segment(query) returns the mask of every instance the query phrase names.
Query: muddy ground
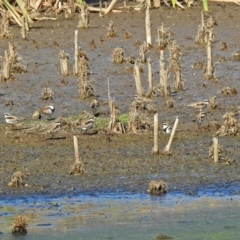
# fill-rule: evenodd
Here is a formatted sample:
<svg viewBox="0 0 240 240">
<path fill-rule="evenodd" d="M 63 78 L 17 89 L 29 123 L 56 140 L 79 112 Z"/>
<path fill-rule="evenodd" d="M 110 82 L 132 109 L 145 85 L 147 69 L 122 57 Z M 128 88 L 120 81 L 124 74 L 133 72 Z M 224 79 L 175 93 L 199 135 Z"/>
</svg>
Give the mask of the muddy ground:
<svg viewBox="0 0 240 240">
<path fill-rule="evenodd" d="M 188 194 L 197 194 L 199 187 L 209 187 L 215 184 L 223 189 L 240 180 L 239 153 L 239 135 L 219 138 L 223 151 L 223 156 L 236 161 L 228 166 L 224 161 L 216 165 L 208 156 L 208 150 L 212 143 L 212 137 L 217 130 L 210 122 L 215 121 L 222 125 L 222 116 L 228 111 L 233 111 L 238 121 L 239 94 L 228 96 L 221 94 L 221 88 L 228 87 L 239 89 L 239 78 L 240 63 L 231 60 L 233 52 L 239 48 L 240 19 L 239 6 L 232 4 L 222 4 L 210 3 L 210 12 L 215 18 L 218 24 L 215 28 L 215 42 L 213 46 L 213 62 L 219 62 L 215 65 L 217 84 L 203 79 L 203 69 L 192 68 L 193 64 L 200 61 L 206 63 L 206 50 L 204 46 L 195 45 L 194 41 L 201 18 L 201 3 L 184 11 L 165 7 L 151 10 L 153 41 L 155 42 L 158 28 L 163 23 L 174 33 L 173 38 L 179 45 L 182 55 L 182 71 L 186 89 L 174 97 L 175 105 L 174 109 L 167 109 L 166 104 L 167 99 L 157 95 L 154 100 L 158 109 L 160 125 L 167 121 L 172 125 L 176 117 L 179 116 L 179 126 L 173 142 L 170 155 L 152 155 L 153 128 L 140 134 L 113 134 L 100 131 L 95 135 L 78 134 L 80 155 L 85 165 L 86 175 L 69 176 L 70 169 L 74 162 L 73 132 L 67 127 L 53 138 L 42 134 L 39 128 L 29 132 L 29 120 L 36 109 L 53 102 L 56 108 L 55 117 L 66 117 L 77 115 L 85 110 L 90 111 L 89 106 L 92 99 L 79 100 L 76 77 L 72 75 L 65 77 L 61 77 L 58 55 L 61 49 L 69 54 L 70 62 L 73 68 L 74 48 L 74 32 L 77 28 L 78 16 L 67 19 L 62 15 L 58 15 L 56 21 L 38 21 L 33 24 L 26 41 L 21 40 L 20 29 L 12 25 L 13 39 L 0 39 L 0 55 L 3 56 L 9 41 L 15 45 L 24 65 L 28 68 L 27 74 L 15 75 L 16 80 L 9 83 L 1 82 L 0 91 L 1 105 L 0 148 L 1 152 L 0 167 L 0 186 L 1 198 L 37 194 L 48 194 L 54 196 L 83 193 L 127 191 L 132 192 L 146 192 L 150 180 L 164 180 L 168 183 L 169 191 L 182 191 Z M 136 91 L 133 74 L 125 70 L 132 64 L 115 65 L 111 63 L 111 55 L 114 47 L 123 47 L 126 56 L 139 57 L 139 50 L 134 44 L 136 40 L 145 41 L 144 11 L 137 12 L 111 13 L 101 19 L 97 13 L 90 13 L 90 30 L 79 30 L 79 43 L 89 58 L 90 76 L 95 88 L 95 93 L 101 104 L 100 110 L 107 114 L 99 117 L 108 117 L 107 94 L 107 78 L 110 79 L 111 94 L 122 114 L 128 112 Z M 218 107 L 214 110 L 208 109 L 202 128 L 198 129 L 195 119 L 195 112 L 187 104 L 216 95 Z M 14 188 L 8 187 L 12 174 L 17 171 L 22 171 L 26 177 L 26 187 Z M 6 112 L 25 118 L 15 131 L 5 124 L 3 114 Z M 159 52 L 153 47 L 147 55 L 153 60 L 153 71 L 155 84 L 159 83 Z M 55 93 L 53 100 L 45 101 L 40 98 L 43 87 L 50 87 Z M 106 27 L 111 19 L 114 23 L 118 37 L 108 39 Z M 159 145 L 161 151 L 167 143 L 169 135 L 163 134 L 160 128 Z M 144 91 L 147 92 L 147 64 L 142 77 Z M 221 42 L 226 42 L 228 47 L 224 52 L 220 50 Z M 92 38 L 95 42 L 97 48 L 92 50 L 89 45 Z M 130 33 L 133 38 L 124 38 L 126 32 Z M 48 125 L 49 121 L 43 118 L 42 123 Z M 10 106 L 6 102 L 13 101 L 14 105 Z"/>
</svg>

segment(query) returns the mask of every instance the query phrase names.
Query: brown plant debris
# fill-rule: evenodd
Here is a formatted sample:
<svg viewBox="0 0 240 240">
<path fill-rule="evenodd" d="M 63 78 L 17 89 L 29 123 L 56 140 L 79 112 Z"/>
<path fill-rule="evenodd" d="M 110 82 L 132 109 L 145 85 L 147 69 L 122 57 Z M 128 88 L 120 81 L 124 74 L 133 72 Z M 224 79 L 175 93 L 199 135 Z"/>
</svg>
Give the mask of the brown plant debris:
<svg viewBox="0 0 240 240">
<path fill-rule="evenodd" d="M 109 26 L 107 28 L 108 30 L 107 37 L 116 37 L 117 36 L 115 28 L 113 24 L 113 21 L 110 20 L 109 22 Z"/>
<path fill-rule="evenodd" d="M 24 186 L 25 185 L 23 181 L 24 175 L 21 171 L 20 171 L 13 173 L 11 180 L 12 181 L 8 183 L 8 186 L 15 187 L 20 187 L 22 185 Z"/>
<path fill-rule="evenodd" d="M 12 233 L 15 234 L 26 234 L 27 232 L 27 225 L 28 225 L 27 221 L 27 217 L 19 215 L 17 215 L 14 219 L 12 223 Z"/>
<path fill-rule="evenodd" d="M 167 107 L 167 108 L 172 109 L 170 108 L 174 108 L 175 101 L 171 98 L 166 101 Z"/>
<path fill-rule="evenodd" d="M 128 32 L 127 31 L 125 32 L 123 37 L 126 39 L 132 38 L 132 35 Z"/>
<path fill-rule="evenodd" d="M 233 95 L 237 94 L 237 90 L 234 88 L 226 87 L 221 90 L 221 94 L 225 95 L 225 96 L 229 95 Z"/>
<path fill-rule="evenodd" d="M 94 90 L 92 84 L 88 79 L 88 71 L 89 73 L 88 63 L 85 57 L 81 57 L 79 60 L 79 78 L 78 85 L 80 98 L 83 99 L 88 98 L 94 96 Z"/>
<path fill-rule="evenodd" d="M 78 47 L 78 60 L 82 58 L 85 58 L 88 62 L 89 59 L 85 51 L 83 51 L 81 47 Z"/>
<path fill-rule="evenodd" d="M 240 132 L 240 126 L 236 119 L 234 117 L 234 113 L 232 112 L 228 112 L 224 114 L 223 117 L 222 116 L 224 122 L 223 123 L 219 129 L 217 130 L 216 135 L 218 136 L 235 135 Z"/>
<path fill-rule="evenodd" d="M 139 46 L 139 50 L 140 60 L 141 63 L 145 63 L 146 61 L 146 55 L 148 51 L 148 47 L 145 41 L 143 44 Z"/>
<path fill-rule="evenodd" d="M 89 27 L 90 17 L 88 9 L 87 3 L 83 1 L 80 5 L 80 13 L 79 18 L 80 16 L 79 22 L 77 27 L 83 29 L 88 29 L 90 26 Z"/>
<path fill-rule="evenodd" d="M 213 143 L 209 149 L 208 154 L 208 158 L 213 159 L 214 159 L 214 146 Z M 220 160 L 222 157 L 223 151 L 221 146 L 219 144 L 218 147 L 218 156 Z"/>
<path fill-rule="evenodd" d="M 232 60 L 235 61 L 240 61 L 240 51 L 238 48 L 232 55 Z"/>
<path fill-rule="evenodd" d="M 117 129 L 116 129 L 118 121 L 118 117 L 120 113 L 119 109 L 115 106 L 113 99 L 110 99 L 109 101 L 110 115 L 110 119 L 108 127 L 109 130 L 112 131 L 117 132 Z"/>
<path fill-rule="evenodd" d="M 197 69 L 202 69 L 206 67 L 205 65 L 204 67 L 204 63 L 199 61 L 198 61 L 194 63 L 192 67 L 192 68 Z"/>
<path fill-rule="evenodd" d="M 7 11 L 3 10 L 2 13 L 2 17 L 0 25 L 0 37 L 3 38 L 12 38 L 13 36 L 11 32 L 10 23 L 10 17 L 11 19 L 9 11 Z"/>
<path fill-rule="evenodd" d="M 13 44 L 9 43 L 9 47 L 8 51 L 5 51 L 5 56 L 3 57 L 0 56 L 0 60 L 2 57 L 3 61 L 2 68 L 0 72 L 0 81 L 11 81 L 15 79 L 13 73 L 23 73 L 27 71 L 27 68 L 19 63 L 21 59 L 18 55 L 15 50 L 15 46 Z"/>
<path fill-rule="evenodd" d="M 90 49 L 92 50 L 96 49 L 96 45 L 93 39 L 92 38 L 89 44 Z"/>
<path fill-rule="evenodd" d="M 21 57 L 19 57 L 16 51 L 16 47 L 13 44 L 9 43 L 9 52 L 8 50 L 9 55 L 10 67 L 10 71 L 13 73 L 23 73 L 27 72 L 27 70 L 26 66 L 21 65 L 20 62 L 22 60 Z"/>
<path fill-rule="evenodd" d="M 72 167 L 69 173 L 69 175 L 84 174 L 86 173 L 84 166 L 84 163 L 82 162 L 78 163 L 75 163 Z"/>
<path fill-rule="evenodd" d="M 221 42 L 220 45 L 220 49 L 221 51 L 226 50 L 228 49 L 227 44 L 226 42 Z"/>
<path fill-rule="evenodd" d="M 234 164 L 236 161 L 227 157 L 223 156 L 224 155 L 224 151 L 223 151 L 221 146 L 219 144 L 218 146 L 218 155 L 219 161 L 217 162 L 222 163 L 223 163 L 228 166 Z M 214 145 L 212 144 L 213 145 L 209 148 L 208 157 L 211 160 L 215 159 L 214 158 Z"/>
<path fill-rule="evenodd" d="M 50 88 L 44 88 L 42 93 L 41 96 L 42 99 L 45 100 L 53 99 L 54 93 Z"/>
<path fill-rule="evenodd" d="M 134 43 L 134 46 L 138 47 L 138 46 L 142 45 L 141 44 L 140 40 L 136 40 Z"/>
<path fill-rule="evenodd" d="M 171 45 L 167 48 L 169 48 L 170 56 L 170 69 L 174 74 L 174 83 L 175 91 L 179 91 L 178 90 L 182 91 L 184 87 L 184 82 L 182 78 L 181 69 L 182 68 L 181 66 L 180 59 L 181 55 L 178 44 L 177 45 L 176 41 L 173 41 Z"/>
<path fill-rule="evenodd" d="M 156 113 L 157 112 L 156 107 L 151 101 L 151 100 L 145 97 L 140 97 L 136 95 L 132 104 L 130 108 L 128 126 L 129 131 L 135 133 L 142 131 L 148 130 L 153 124 L 152 119 L 152 115 Z M 149 116 L 150 113 L 150 118 Z"/>
<path fill-rule="evenodd" d="M 112 55 L 112 63 L 117 64 L 121 64 L 125 62 L 124 55 L 124 50 L 121 48 L 114 48 Z"/>
<path fill-rule="evenodd" d="M 214 96 L 210 98 L 209 101 L 209 108 L 212 109 L 216 109 L 217 107 L 217 105 L 216 96 Z"/>
<path fill-rule="evenodd" d="M 212 41 L 214 40 L 214 32 L 213 34 L 214 29 L 214 25 L 218 25 L 217 24 L 214 18 L 211 16 L 206 20 L 204 20 L 204 16 L 202 11 L 202 22 L 199 26 L 196 38 L 195 39 L 195 43 L 198 44 L 206 44 L 208 41 L 209 38 L 211 42 Z"/>
<path fill-rule="evenodd" d="M 152 181 L 149 183 L 149 187 L 147 191 L 148 193 L 153 194 L 165 194 L 167 191 L 167 185 L 165 181 L 161 180 L 162 181 Z"/>
<path fill-rule="evenodd" d="M 158 33 L 157 44 L 156 48 L 159 50 L 163 50 L 170 44 L 172 40 L 171 39 L 172 34 L 173 36 L 173 32 L 170 31 L 170 29 L 164 27 L 164 25 L 162 25 L 161 28 L 158 28 Z"/>
</svg>

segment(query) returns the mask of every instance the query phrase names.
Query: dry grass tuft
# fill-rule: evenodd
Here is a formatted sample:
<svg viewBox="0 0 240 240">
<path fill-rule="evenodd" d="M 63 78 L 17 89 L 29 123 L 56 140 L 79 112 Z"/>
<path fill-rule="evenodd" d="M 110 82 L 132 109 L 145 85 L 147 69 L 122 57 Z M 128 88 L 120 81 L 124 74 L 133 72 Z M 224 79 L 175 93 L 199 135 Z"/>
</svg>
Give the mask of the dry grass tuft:
<svg viewBox="0 0 240 240">
<path fill-rule="evenodd" d="M 126 40 L 127 39 L 132 38 L 132 35 L 128 32 L 126 31 L 123 36 Z"/>
<path fill-rule="evenodd" d="M 119 47 L 115 48 L 114 49 L 112 55 L 112 63 L 117 64 L 121 64 L 125 62 L 124 55 L 124 50 L 121 48 L 117 48 Z"/>
<path fill-rule="evenodd" d="M 225 95 L 225 96 L 229 95 L 233 95 L 237 94 L 237 90 L 234 88 L 226 87 L 221 90 L 221 94 Z"/>
<path fill-rule="evenodd" d="M 167 107 L 167 108 L 172 109 L 170 108 L 174 108 L 175 101 L 171 98 L 166 101 Z"/>
<path fill-rule="evenodd" d="M 75 163 L 72 167 L 69 173 L 69 175 L 70 175 L 85 174 L 86 172 L 84 166 L 84 164 L 82 163 Z"/>
<path fill-rule="evenodd" d="M 224 121 L 222 126 L 217 130 L 216 135 L 218 136 L 235 135 L 238 133 L 239 133 L 240 127 L 237 121 L 234 117 L 235 116 L 233 112 L 227 112 L 223 117 L 223 119 Z"/>
<path fill-rule="evenodd" d="M 7 11 L 3 10 L 2 13 L 2 17 L 0 27 L 0 37 L 3 38 L 12 38 L 13 36 L 11 32 L 10 23 L 11 16 L 10 15 L 9 11 Z"/>
<path fill-rule="evenodd" d="M 8 183 L 8 186 L 15 187 L 20 187 L 22 185 L 24 186 L 25 185 L 23 181 L 24 175 L 21 171 L 17 171 L 19 172 L 16 172 L 12 175 L 11 182 Z"/>
<path fill-rule="evenodd" d="M 54 96 L 54 92 L 49 88 L 44 88 L 42 94 L 41 92 L 41 97 L 43 100 L 47 100 L 55 98 L 52 96 Z"/>
<path fill-rule="evenodd" d="M 109 26 L 107 28 L 108 30 L 107 37 L 116 37 L 117 36 L 115 28 L 113 24 L 113 21 L 110 20 L 109 22 Z"/>
<path fill-rule="evenodd" d="M 149 189 L 147 191 L 148 193 L 153 194 L 165 194 L 167 191 L 167 185 L 165 181 L 161 180 L 162 181 L 151 181 L 149 184 Z"/>
<path fill-rule="evenodd" d="M 28 225 L 27 221 L 27 217 L 19 215 L 17 215 L 14 219 L 12 223 L 13 228 L 12 229 L 12 233 L 15 234 L 26 234 L 27 232 L 27 225 Z"/>
<path fill-rule="evenodd" d="M 80 5 L 80 9 L 81 9 L 79 16 L 80 19 L 79 20 L 78 26 L 77 27 L 81 29 L 88 29 L 90 26 L 89 27 L 90 17 L 87 4 L 84 2 L 83 1 Z"/>
<path fill-rule="evenodd" d="M 232 55 L 232 60 L 235 61 L 240 61 L 240 51 L 238 48 Z"/>
<path fill-rule="evenodd" d="M 208 153 L 208 157 L 211 159 L 214 159 L 214 146 L 213 143 L 209 149 Z M 223 151 L 222 150 L 221 146 L 218 144 L 218 155 L 219 159 L 221 159 Z"/>
<path fill-rule="evenodd" d="M 216 96 L 214 96 L 210 98 L 209 101 L 209 108 L 212 109 L 216 109 L 217 107 Z"/>
</svg>

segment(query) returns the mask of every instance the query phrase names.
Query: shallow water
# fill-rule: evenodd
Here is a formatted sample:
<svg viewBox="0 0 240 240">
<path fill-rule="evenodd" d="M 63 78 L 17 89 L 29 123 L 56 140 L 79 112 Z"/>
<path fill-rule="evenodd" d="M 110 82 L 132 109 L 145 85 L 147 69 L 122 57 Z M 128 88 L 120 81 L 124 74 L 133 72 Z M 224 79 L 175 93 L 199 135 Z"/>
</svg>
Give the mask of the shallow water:
<svg viewBox="0 0 240 240">
<path fill-rule="evenodd" d="M 1 207 L 0 230 L 3 234 L 0 235 L 0 239 L 16 239 L 11 234 L 11 221 L 16 214 L 22 214 L 27 216 L 29 220 L 28 234 L 17 239 L 46 239 L 140 239 L 153 239 L 160 234 L 169 236 L 175 239 L 238 239 L 240 228 L 239 195 L 220 197 L 221 189 L 213 195 L 191 196 L 186 196 L 181 193 L 169 194 L 162 196 L 152 196 L 145 194 L 130 194 L 126 193 L 120 194 L 103 194 L 81 195 L 73 197 L 49 198 L 35 198 L 17 199 L 14 201 L 1 201 Z M 209 193 L 214 191 L 209 190 Z"/>
</svg>

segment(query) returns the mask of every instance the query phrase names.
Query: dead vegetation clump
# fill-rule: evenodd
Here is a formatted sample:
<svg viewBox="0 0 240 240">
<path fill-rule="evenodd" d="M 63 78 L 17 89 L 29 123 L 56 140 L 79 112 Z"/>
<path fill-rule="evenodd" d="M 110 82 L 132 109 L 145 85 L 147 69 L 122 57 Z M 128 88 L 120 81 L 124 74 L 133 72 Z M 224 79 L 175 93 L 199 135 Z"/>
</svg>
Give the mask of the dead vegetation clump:
<svg viewBox="0 0 240 240">
<path fill-rule="evenodd" d="M 174 83 L 175 91 L 182 91 L 184 87 L 184 82 L 182 78 L 181 69 L 182 68 L 181 66 L 180 59 L 181 55 L 179 47 L 175 40 L 174 42 L 173 40 L 171 46 L 169 46 L 170 58 L 170 68 L 171 70 L 174 74 Z"/>
<path fill-rule="evenodd" d="M 208 105 L 210 109 L 216 109 L 217 107 L 217 105 L 216 96 L 214 96 L 209 99 L 209 104 Z"/>
<path fill-rule="evenodd" d="M 144 42 L 143 44 L 139 46 L 139 50 L 140 60 L 141 63 L 145 63 L 146 61 L 146 55 L 148 51 L 148 47 L 146 43 Z"/>
<path fill-rule="evenodd" d="M 232 55 L 232 61 L 240 61 L 240 51 L 238 48 Z"/>
<path fill-rule="evenodd" d="M 107 32 L 107 37 L 116 37 L 117 36 L 115 28 L 113 24 L 113 21 L 110 20 L 109 22 L 109 26 L 107 27 L 108 33 Z"/>
<path fill-rule="evenodd" d="M 0 80 L 1 82 L 6 81 L 11 81 L 15 79 L 13 72 L 14 73 L 25 73 L 27 70 L 27 68 L 19 63 L 21 59 L 18 55 L 15 50 L 16 50 L 15 46 L 13 44 L 9 43 L 9 47 L 8 51 L 5 51 L 5 56 L 3 57 L 0 56 L 0 60 L 1 58 L 3 59 L 2 68 L 0 74 Z"/>
<path fill-rule="evenodd" d="M 78 83 L 79 93 L 81 99 L 85 99 L 94 96 L 94 89 L 91 82 L 88 79 L 88 71 L 89 73 L 88 63 L 85 57 L 81 57 L 79 60 L 79 79 Z"/>
<path fill-rule="evenodd" d="M 162 181 L 152 181 L 149 183 L 149 187 L 147 191 L 148 193 L 153 194 L 165 194 L 167 191 L 167 185 L 165 181 L 161 180 Z"/>
<path fill-rule="evenodd" d="M 10 23 L 10 15 L 9 11 L 7 11 L 3 10 L 2 13 L 2 17 L 0 25 L 0 37 L 3 38 L 12 38 L 13 36 L 11 32 Z"/>
<path fill-rule="evenodd" d="M 228 166 L 236 162 L 235 161 L 235 160 L 229 158 L 224 156 L 225 155 L 223 149 L 222 151 L 222 147 L 218 144 L 218 163 L 223 163 Z M 213 143 L 209 149 L 208 154 L 208 158 L 211 160 L 215 159 L 214 158 L 214 145 Z"/>
<path fill-rule="evenodd" d="M 114 49 L 112 55 L 112 63 L 117 64 L 121 64 L 125 62 L 124 55 L 124 50 L 121 48 L 117 48 L 119 47 L 115 48 Z"/>
<path fill-rule="evenodd" d="M 214 145 L 213 143 L 209 149 L 208 154 L 208 158 L 212 160 L 214 159 Z M 222 152 L 223 154 L 222 148 L 219 144 L 218 146 L 218 158 L 221 159 L 222 157 Z"/>
<path fill-rule="evenodd" d="M 27 232 L 27 225 L 28 225 L 27 221 L 27 217 L 19 215 L 17 215 L 14 219 L 12 223 L 12 233 L 15 234 L 26 234 Z"/>
<path fill-rule="evenodd" d="M 41 99 L 46 100 L 53 99 L 54 98 L 53 95 L 54 97 L 54 92 L 49 88 L 44 88 L 42 93 L 41 94 Z"/>
<path fill-rule="evenodd" d="M 80 16 L 79 22 L 77 27 L 83 29 L 87 29 L 91 26 L 89 26 L 90 18 L 87 4 L 85 4 L 87 3 L 83 1 L 80 5 L 80 13 L 79 18 Z"/>
<path fill-rule="evenodd" d="M 171 41 L 171 37 L 173 34 L 170 30 L 169 28 L 165 28 L 163 24 L 160 29 L 159 27 L 158 30 L 158 35 L 156 48 L 159 50 L 163 50 L 170 44 L 172 40 Z"/>
<path fill-rule="evenodd" d="M 81 58 L 85 58 L 88 62 L 89 59 L 85 51 L 83 51 L 81 47 L 78 47 L 78 53 L 77 51 L 78 59 L 79 61 Z"/>
<path fill-rule="evenodd" d="M 83 162 L 77 162 L 79 163 L 75 163 L 72 167 L 69 173 L 69 175 L 86 174 L 84 173 L 86 173 Z"/>
<path fill-rule="evenodd" d="M 167 108 L 172 109 L 170 108 L 174 108 L 175 101 L 171 98 L 166 101 L 167 107 Z"/>
<path fill-rule="evenodd" d="M 92 50 L 96 49 L 96 45 L 94 39 L 90 39 L 92 40 L 89 42 L 89 48 Z"/>
<path fill-rule="evenodd" d="M 19 74 L 27 72 L 27 67 L 20 64 L 21 59 L 22 60 L 20 56 L 19 58 L 17 51 L 16 53 L 16 48 L 13 44 L 9 43 L 9 50 L 8 50 L 10 66 L 10 71 L 13 73 L 21 73 Z"/>
<path fill-rule="evenodd" d="M 228 112 L 223 115 L 223 119 L 224 121 L 222 126 L 217 130 L 216 135 L 218 136 L 235 135 L 239 133 L 240 129 L 239 123 L 237 121 L 234 117 L 235 116 L 233 112 Z"/>
<path fill-rule="evenodd" d="M 221 90 L 221 94 L 225 95 L 225 96 L 229 95 L 233 95 L 237 94 L 237 90 L 234 88 L 226 87 Z"/>
<path fill-rule="evenodd" d="M 127 31 L 126 31 L 123 36 L 123 38 L 127 39 L 132 38 L 132 35 Z"/>
<path fill-rule="evenodd" d="M 113 99 L 110 99 L 109 101 L 110 115 L 110 119 L 108 127 L 108 130 L 112 131 L 110 132 L 121 133 L 126 133 L 127 129 L 127 128 L 124 124 L 120 122 L 118 118 L 120 113 L 119 109 L 115 106 Z"/>
<path fill-rule="evenodd" d="M 8 184 L 8 186 L 17 188 L 18 187 L 22 186 L 20 185 L 24 186 L 25 184 L 23 180 L 24 178 L 24 174 L 20 171 L 13 173 L 11 180 Z"/>
<path fill-rule="evenodd" d="M 60 63 L 61 73 L 62 76 L 68 76 L 69 74 L 69 65 L 68 61 L 69 59 L 69 55 L 64 52 L 65 51 L 60 51 L 59 56 Z"/>
<path fill-rule="evenodd" d="M 214 41 L 214 32 L 213 34 L 214 29 L 214 25 L 218 25 L 217 24 L 214 18 L 211 15 L 205 22 L 203 11 L 202 14 L 202 21 L 200 25 L 199 26 L 196 38 L 195 39 L 195 43 L 200 45 L 202 44 L 206 44 L 208 41 L 209 38 L 212 41 Z"/>
<path fill-rule="evenodd" d="M 130 132 L 136 133 L 140 131 L 142 131 L 149 130 L 152 125 L 153 125 L 152 120 L 152 118 L 149 118 L 149 115 L 154 115 L 157 111 L 156 106 L 152 103 L 150 99 L 143 97 L 135 96 L 135 98 L 131 105 L 129 115 L 128 128 Z"/>
</svg>

